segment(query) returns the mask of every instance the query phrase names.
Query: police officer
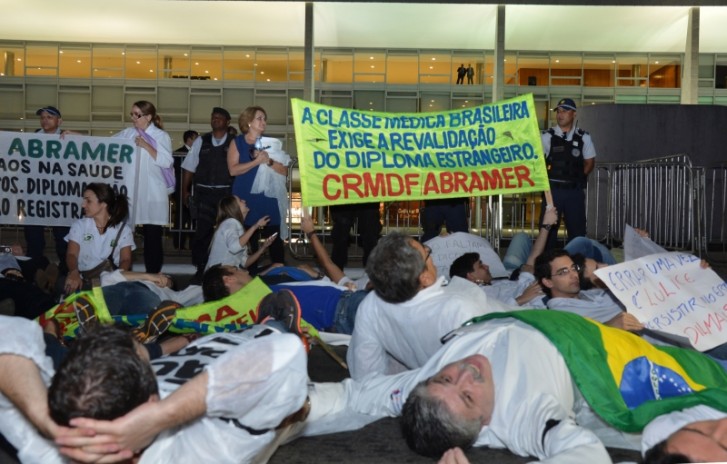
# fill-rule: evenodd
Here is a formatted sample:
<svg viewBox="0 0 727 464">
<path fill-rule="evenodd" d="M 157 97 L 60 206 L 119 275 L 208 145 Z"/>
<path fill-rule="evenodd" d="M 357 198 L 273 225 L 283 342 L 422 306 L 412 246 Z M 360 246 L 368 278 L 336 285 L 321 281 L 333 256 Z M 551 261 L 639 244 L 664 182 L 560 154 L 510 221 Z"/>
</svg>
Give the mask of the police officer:
<svg viewBox="0 0 727 464">
<path fill-rule="evenodd" d="M 555 225 L 548 227 L 550 231 L 546 248 L 555 248 L 557 240 L 557 232 L 564 215 L 568 239 L 586 235 L 585 192 L 588 176 L 595 166 L 596 151 L 589 133 L 577 127 L 575 123 L 576 105 L 573 99 L 565 98 L 560 100 L 555 108 L 557 125 L 542 133 L 541 138 L 546 161 L 553 201 L 559 215 Z M 541 228 L 542 218 L 544 210 L 541 214 Z"/>
</svg>

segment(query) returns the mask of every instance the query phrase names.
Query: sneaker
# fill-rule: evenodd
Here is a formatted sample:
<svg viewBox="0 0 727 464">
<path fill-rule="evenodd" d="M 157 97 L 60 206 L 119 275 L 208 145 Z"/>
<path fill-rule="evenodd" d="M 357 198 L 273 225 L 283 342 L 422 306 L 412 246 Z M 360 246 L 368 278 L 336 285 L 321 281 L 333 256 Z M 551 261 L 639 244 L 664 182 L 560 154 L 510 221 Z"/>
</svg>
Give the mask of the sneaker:
<svg viewBox="0 0 727 464">
<path fill-rule="evenodd" d="M 80 296 L 72 302 L 72 307 L 78 321 L 81 332 L 86 332 L 99 325 L 99 322 L 93 305 L 90 300 L 83 296 Z"/>
<path fill-rule="evenodd" d="M 148 315 L 143 324 L 132 331 L 133 336 L 142 344 L 148 343 L 152 343 L 170 327 L 176 315 L 176 310 L 183 307 L 178 303 L 170 300 L 166 300 L 161 302 L 153 312 Z"/>
<path fill-rule="evenodd" d="M 284 289 L 270 294 L 263 298 L 258 306 L 258 312 L 257 323 L 261 324 L 270 319 L 276 320 L 282 324 L 287 331 L 300 337 L 307 350 L 309 350 L 309 345 L 307 337 L 301 326 L 302 321 L 300 304 L 292 291 Z"/>
</svg>

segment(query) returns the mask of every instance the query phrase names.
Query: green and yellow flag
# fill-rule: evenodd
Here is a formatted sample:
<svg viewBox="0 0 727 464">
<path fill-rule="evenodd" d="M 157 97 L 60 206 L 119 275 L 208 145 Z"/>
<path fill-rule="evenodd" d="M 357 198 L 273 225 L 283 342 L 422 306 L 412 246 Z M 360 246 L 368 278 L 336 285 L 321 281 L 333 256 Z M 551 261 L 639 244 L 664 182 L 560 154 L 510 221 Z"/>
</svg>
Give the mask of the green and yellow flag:
<svg viewBox="0 0 727 464">
<path fill-rule="evenodd" d="M 292 103 L 303 203 L 307 206 L 369 202 L 373 199 L 388 201 L 479 196 L 548 190 L 547 174 L 543 157 L 540 135 L 532 94 L 492 104 L 444 112 L 420 113 L 381 113 L 339 108 L 293 99 Z"/>
<path fill-rule="evenodd" d="M 564 358 L 576 385 L 593 410 L 610 425 L 625 432 L 638 433 L 657 416 L 700 404 L 705 404 L 722 411 L 727 411 L 727 372 L 714 360 L 694 350 L 652 345 L 638 336 L 626 331 L 609 327 L 589 319 L 570 313 L 555 311 L 525 310 L 508 313 L 495 313 L 473 319 L 471 322 L 482 322 L 493 319 L 509 317 L 523 321 L 544 334 L 556 347 Z"/>
</svg>

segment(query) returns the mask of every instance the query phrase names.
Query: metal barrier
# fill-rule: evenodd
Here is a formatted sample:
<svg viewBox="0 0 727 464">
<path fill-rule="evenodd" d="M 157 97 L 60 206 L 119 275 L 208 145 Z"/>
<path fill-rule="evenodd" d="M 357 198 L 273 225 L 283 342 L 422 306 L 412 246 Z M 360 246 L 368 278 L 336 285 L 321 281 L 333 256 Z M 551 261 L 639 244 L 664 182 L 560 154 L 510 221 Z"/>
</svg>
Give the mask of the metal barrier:
<svg viewBox="0 0 727 464">
<path fill-rule="evenodd" d="M 724 261 L 724 255 L 727 251 L 727 165 L 721 163 L 721 165 L 710 167 L 705 169 L 704 181 L 704 206 L 702 210 L 704 212 L 705 234 L 703 242 L 705 246 L 705 252 L 711 261 L 719 261 L 718 257 Z M 720 252 L 722 256 L 717 255 L 710 252 Z"/>
</svg>

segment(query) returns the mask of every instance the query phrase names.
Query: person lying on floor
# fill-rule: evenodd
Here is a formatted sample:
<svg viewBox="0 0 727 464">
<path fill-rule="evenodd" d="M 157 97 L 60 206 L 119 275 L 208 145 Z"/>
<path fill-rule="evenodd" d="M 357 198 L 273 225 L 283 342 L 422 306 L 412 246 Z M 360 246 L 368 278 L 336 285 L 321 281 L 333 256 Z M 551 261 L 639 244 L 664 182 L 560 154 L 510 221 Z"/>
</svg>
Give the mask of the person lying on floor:
<svg viewBox="0 0 727 464">
<path fill-rule="evenodd" d="M 65 456 L 79 462 L 115 462 L 134 458 L 143 463 L 176 462 L 205 462 L 213 455 L 216 462 L 249 462 L 258 458 L 262 463 L 274 451 L 276 434 L 293 422 L 306 416 L 307 358 L 299 337 L 280 333 L 268 326 L 255 326 L 240 333 L 222 333 L 200 338 L 178 353 L 150 362 L 129 333 L 110 326 L 101 326 L 90 331 L 74 344 L 57 373 L 44 355 L 39 326 L 23 319 L 0 317 L 0 370 L 16 374 L 0 378 L 0 431 L 17 449 L 21 462 L 62 463 Z"/>
<path fill-rule="evenodd" d="M 608 327 L 577 315 L 555 311 L 521 310 L 485 316 L 452 333 L 437 353 L 421 368 L 390 376 L 367 377 L 361 381 L 348 379 L 336 384 L 314 384 L 310 391 L 311 413 L 301 434 L 316 435 L 355 429 L 382 417 L 400 415 L 403 434 L 410 448 L 423 455 L 438 458 L 450 449 L 483 446 L 508 449 L 518 455 L 535 457 L 543 463 L 612 463 L 605 446 L 635 449 L 641 449 L 641 431 L 650 421 L 670 412 L 701 404 L 727 412 L 727 373 L 710 358 L 692 350 L 655 346 L 628 332 Z M 651 375 L 642 375 L 645 368 Z"/>
</svg>

